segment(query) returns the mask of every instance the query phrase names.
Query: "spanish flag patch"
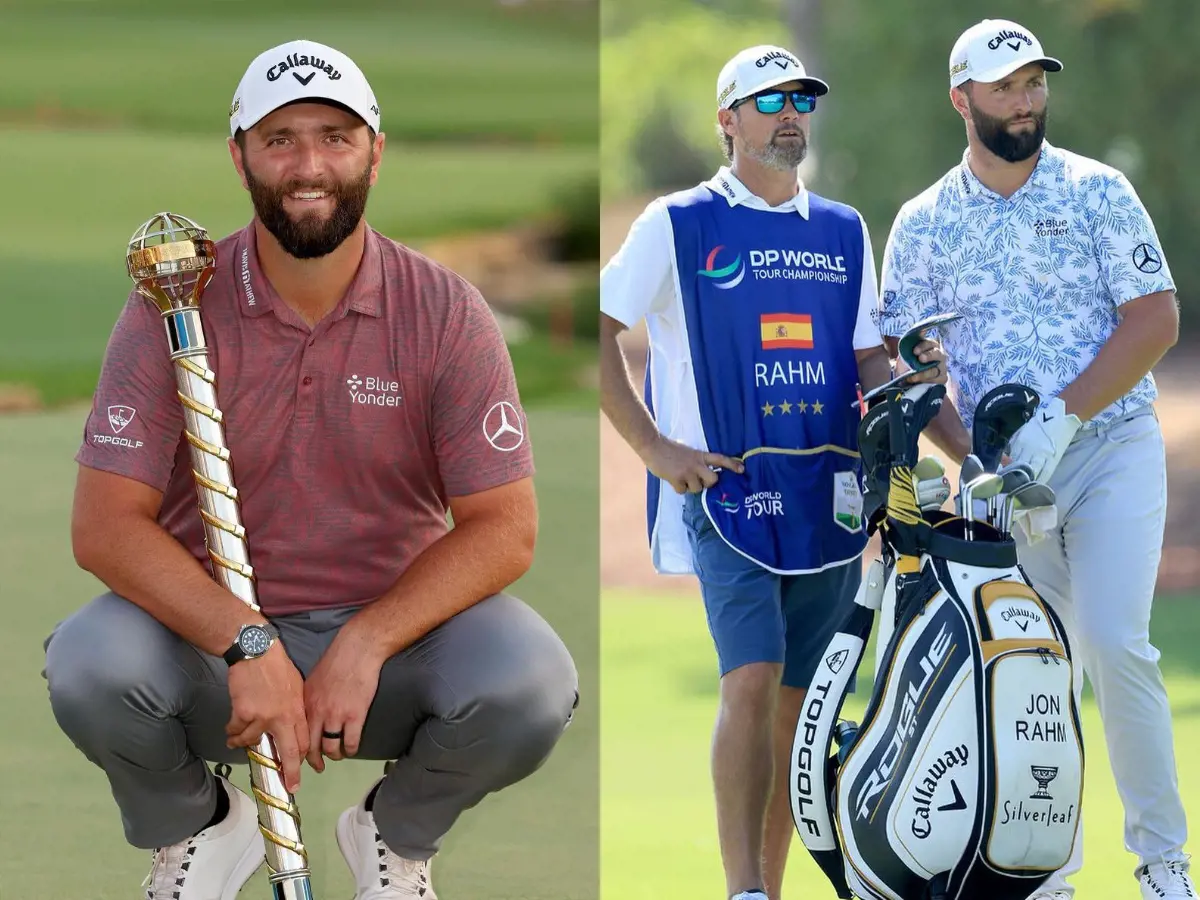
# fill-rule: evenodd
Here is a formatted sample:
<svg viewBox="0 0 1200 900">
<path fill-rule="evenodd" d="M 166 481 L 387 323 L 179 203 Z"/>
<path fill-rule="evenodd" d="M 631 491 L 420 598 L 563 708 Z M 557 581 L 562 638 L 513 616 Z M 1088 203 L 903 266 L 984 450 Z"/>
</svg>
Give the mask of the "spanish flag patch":
<svg viewBox="0 0 1200 900">
<path fill-rule="evenodd" d="M 762 314 L 760 318 L 762 349 L 813 349 L 813 341 L 812 316 L 807 314 L 795 314 L 780 313 L 776 314 Z"/>
</svg>

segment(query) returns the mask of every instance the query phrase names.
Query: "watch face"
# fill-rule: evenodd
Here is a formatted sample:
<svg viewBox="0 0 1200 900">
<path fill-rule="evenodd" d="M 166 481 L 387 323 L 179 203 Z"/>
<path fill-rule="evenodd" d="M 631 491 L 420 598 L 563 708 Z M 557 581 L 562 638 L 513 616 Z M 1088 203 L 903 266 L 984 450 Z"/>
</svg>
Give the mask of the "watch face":
<svg viewBox="0 0 1200 900">
<path fill-rule="evenodd" d="M 270 648 L 271 640 L 265 629 L 257 626 L 252 626 L 243 631 L 239 640 L 239 644 L 248 656 L 255 657 L 263 655 Z"/>
</svg>

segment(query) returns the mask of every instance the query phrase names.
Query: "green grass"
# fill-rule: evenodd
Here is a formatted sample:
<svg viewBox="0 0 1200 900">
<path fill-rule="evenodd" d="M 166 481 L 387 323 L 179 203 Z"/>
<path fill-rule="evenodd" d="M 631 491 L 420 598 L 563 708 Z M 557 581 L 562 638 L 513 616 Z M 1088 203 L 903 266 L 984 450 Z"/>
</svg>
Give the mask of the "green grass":
<svg viewBox="0 0 1200 900">
<path fill-rule="evenodd" d="M 220 139 L 116 132 L 76 133 L 66 142 L 30 129 L 0 129 L 0 154 L 11 177 L 7 194 L 22 216 L 0 216 L 0 306 L 4 311 L 0 340 L 0 382 L 32 383 L 42 392 L 45 403 L 91 396 L 108 335 L 132 285 L 124 269 L 125 246 L 136 227 L 160 209 L 192 217 L 218 238 L 247 224 L 253 212 Z M 550 213 L 556 190 L 595 169 L 595 154 L 583 148 L 552 147 L 537 150 L 450 148 L 393 148 L 385 152 L 385 163 L 367 209 L 367 220 L 384 234 L 420 248 L 423 241 L 446 232 L 494 227 Z M 529 372 L 531 399 L 566 388 L 561 365 Z M 121 180 L 118 191 L 104 191 L 98 183 L 108 171 L 136 171 L 140 177 Z M 545 355 L 534 349 L 520 355 L 540 360 Z"/>
<path fill-rule="evenodd" d="M 0 50 L 8 75 L 0 84 L 0 153 L 7 177 L 0 232 L 0 381 L 31 384 L 48 404 L 91 397 L 109 332 L 131 286 L 123 268 L 126 243 L 135 229 L 156 211 L 171 210 L 198 220 L 217 238 L 245 225 L 253 213 L 226 151 L 227 113 L 237 83 L 250 60 L 265 49 L 302 35 L 345 50 L 367 72 L 382 107 L 388 141 L 379 183 L 373 189 L 366 219 L 383 233 L 416 247 L 445 234 L 507 227 L 556 217 L 570 193 L 596 179 L 598 82 L 595 3 L 533 2 L 508 7 L 492 0 L 341 0 L 334 9 L 319 0 L 226 0 L 172 7 L 148 0 L 0 0 Z M 578 374 L 594 357 L 582 348 L 558 354 L 543 335 L 515 352 L 530 401 L 579 402 Z"/>
<path fill-rule="evenodd" d="M 0 631 L 0 705 L 9 726 L 0 731 L 0 771 L 4 771 L 0 824 L 0 899 L 15 900 L 79 899 L 124 900 L 136 896 L 150 856 L 124 844 L 117 812 L 101 772 L 86 761 L 55 726 L 41 677 L 42 641 L 54 623 L 91 598 L 100 585 L 73 565 L 69 544 L 69 510 L 83 411 L 73 408 L 46 413 L 0 416 L 0 479 L 5 485 L 4 522 L 0 537 L 0 589 L 6 620 Z M 465 813 L 434 865 L 435 885 L 442 900 L 596 900 L 598 873 L 598 674 L 597 670 L 598 496 L 594 478 L 578 476 L 597 470 L 597 419 L 592 412 L 530 411 L 543 523 L 535 567 L 513 589 L 544 615 L 570 646 L 580 673 L 582 699 L 577 718 L 540 772 Z M 340 811 L 358 800 L 380 771 L 378 763 L 335 763 L 319 779 L 308 770 L 299 794 L 305 838 L 310 847 L 314 894 L 320 900 L 351 897 L 353 886 L 333 838 L 333 825 Z M 271 892 L 261 871 L 241 895 L 266 899 Z M 244 766 L 233 777 L 245 788 Z"/>
<path fill-rule="evenodd" d="M 709 746 L 717 696 L 714 658 L 699 596 L 610 590 L 601 594 L 601 665 L 603 684 L 601 751 L 603 900 L 646 900 L 721 896 L 724 883 L 716 834 L 709 768 Z M 1083 714 L 1088 763 L 1084 805 L 1084 869 L 1073 879 L 1080 898 L 1136 897 L 1132 872 L 1137 860 L 1123 850 L 1122 812 L 1105 750 L 1097 711 L 1087 690 Z M 1161 599 L 1156 608 L 1151 638 L 1163 653 L 1162 664 L 1174 713 L 1174 738 L 1185 807 L 1200 809 L 1200 764 L 1188 750 L 1200 741 L 1200 656 L 1196 650 L 1200 629 L 1195 596 Z M 834 896 L 828 882 L 797 837 L 789 857 L 783 896 L 794 899 Z M 847 701 L 845 716 L 862 715 L 862 696 Z M 859 672 L 873 673 L 873 645 Z"/>
<path fill-rule="evenodd" d="M 595 143 L 598 133 L 598 28 L 594 3 L 534 3 L 507 9 L 492 0 L 463 0 L 386 3 L 338 2 L 332 15 L 328 4 L 269 1 L 196 3 L 165 8 L 152 2 L 0 2 L 0 55 L 10 76 L 0 82 L 0 109 L 22 119 L 46 118 L 218 136 L 228 125 L 228 111 L 243 71 L 259 53 L 290 40 L 305 38 L 330 45 L 350 56 L 368 76 L 382 110 L 384 130 L 395 140 L 432 140 Z"/>
</svg>

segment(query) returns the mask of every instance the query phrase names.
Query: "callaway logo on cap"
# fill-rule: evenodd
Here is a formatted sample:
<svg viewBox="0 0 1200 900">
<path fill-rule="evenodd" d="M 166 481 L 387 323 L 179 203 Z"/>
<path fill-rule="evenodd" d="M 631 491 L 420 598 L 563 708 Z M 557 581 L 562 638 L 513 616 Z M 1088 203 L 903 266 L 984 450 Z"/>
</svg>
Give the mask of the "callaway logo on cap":
<svg viewBox="0 0 1200 900">
<path fill-rule="evenodd" d="M 1060 72 L 1063 67 L 1059 60 L 1046 56 L 1038 39 L 1026 28 L 1009 20 L 985 19 L 970 28 L 961 35 L 951 51 L 949 66 L 951 87 L 957 87 L 968 80 L 984 83 L 999 81 L 1018 69 L 1031 63 L 1040 63 L 1045 71 Z"/>
<path fill-rule="evenodd" d="M 729 108 L 737 101 L 774 86 L 796 80 L 804 82 L 804 88 L 819 97 L 829 92 L 829 87 L 824 81 L 807 75 L 802 64 L 794 54 L 778 46 L 762 45 L 744 49 L 726 63 L 719 74 L 717 82 L 717 102 L 719 108 Z"/>
<path fill-rule="evenodd" d="M 345 106 L 361 118 L 378 134 L 380 127 L 380 110 L 370 85 L 357 65 L 340 51 L 312 41 L 300 40 L 280 45 L 261 54 L 251 62 L 236 91 L 230 109 L 230 129 L 232 137 L 240 129 L 247 130 L 273 111 L 289 103 L 307 100 L 330 100 Z"/>
</svg>

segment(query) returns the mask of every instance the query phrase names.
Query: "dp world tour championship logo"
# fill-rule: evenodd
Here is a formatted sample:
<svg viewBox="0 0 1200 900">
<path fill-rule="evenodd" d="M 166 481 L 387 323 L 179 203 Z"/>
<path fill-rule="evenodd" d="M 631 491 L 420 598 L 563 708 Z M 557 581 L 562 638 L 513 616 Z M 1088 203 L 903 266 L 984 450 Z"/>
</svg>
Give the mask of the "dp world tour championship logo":
<svg viewBox="0 0 1200 900">
<path fill-rule="evenodd" d="M 711 279 L 716 287 L 722 289 L 730 289 L 740 284 L 744 277 L 746 270 L 739 253 L 733 262 L 721 268 L 715 268 L 717 257 L 725 245 L 718 245 L 712 249 L 707 258 L 705 268 L 698 271 L 698 275 Z"/>
</svg>

